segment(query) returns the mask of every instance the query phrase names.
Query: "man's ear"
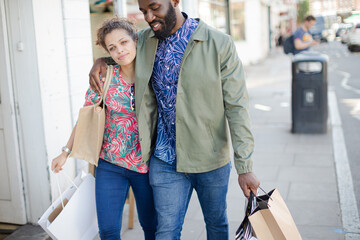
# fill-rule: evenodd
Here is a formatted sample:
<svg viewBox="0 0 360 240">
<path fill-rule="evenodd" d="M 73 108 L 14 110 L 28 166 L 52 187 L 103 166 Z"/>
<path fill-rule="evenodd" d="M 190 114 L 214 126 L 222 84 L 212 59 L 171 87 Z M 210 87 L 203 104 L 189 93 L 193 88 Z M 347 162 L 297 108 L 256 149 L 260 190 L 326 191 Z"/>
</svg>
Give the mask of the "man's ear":
<svg viewBox="0 0 360 240">
<path fill-rule="evenodd" d="M 172 0 L 172 1 L 174 8 L 176 7 L 180 4 L 180 0 Z"/>
</svg>

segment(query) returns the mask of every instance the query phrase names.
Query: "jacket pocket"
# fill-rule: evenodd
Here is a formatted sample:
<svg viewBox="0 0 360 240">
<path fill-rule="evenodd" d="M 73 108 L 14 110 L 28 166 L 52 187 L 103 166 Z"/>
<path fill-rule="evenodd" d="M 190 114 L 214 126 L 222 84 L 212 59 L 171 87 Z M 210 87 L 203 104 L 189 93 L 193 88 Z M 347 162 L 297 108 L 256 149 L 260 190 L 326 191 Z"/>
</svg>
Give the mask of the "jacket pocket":
<svg viewBox="0 0 360 240">
<path fill-rule="evenodd" d="M 216 152 L 215 143 L 214 137 L 211 125 L 210 124 L 206 124 L 206 128 L 209 140 L 213 150 L 213 152 Z"/>
</svg>

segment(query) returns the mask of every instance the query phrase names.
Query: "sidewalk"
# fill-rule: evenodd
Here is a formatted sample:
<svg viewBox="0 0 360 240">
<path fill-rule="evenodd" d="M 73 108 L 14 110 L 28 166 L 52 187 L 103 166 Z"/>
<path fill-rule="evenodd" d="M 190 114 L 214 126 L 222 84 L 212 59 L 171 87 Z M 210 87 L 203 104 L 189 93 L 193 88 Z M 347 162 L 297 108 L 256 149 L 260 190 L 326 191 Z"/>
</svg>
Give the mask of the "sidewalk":
<svg viewBox="0 0 360 240">
<path fill-rule="evenodd" d="M 287 205 L 304 240 L 313 240 L 317 239 L 336 240 L 345 239 L 342 230 L 341 215 L 334 162 L 331 129 L 329 125 L 328 134 L 291 134 L 291 76 L 290 59 L 282 54 L 279 50 L 275 50 L 264 62 L 245 68 L 247 75 L 247 82 L 250 98 L 250 113 L 252 121 L 252 128 L 255 138 L 255 151 L 253 155 L 254 165 L 254 171 L 260 180 L 262 188 L 268 191 L 274 188 L 278 188 Z M 230 239 L 234 239 L 235 232 L 243 219 L 245 200 L 237 182 L 237 175 L 233 167 L 230 179 L 228 197 L 228 215 L 230 227 Z M 201 240 L 206 239 L 205 225 L 203 219 L 201 209 L 194 191 L 185 220 L 181 239 L 188 240 Z M 124 220 L 122 234 L 122 239 L 128 240 L 143 239 L 143 234 L 136 217 L 133 230 L 127 229 L 127 205 L 124 210 Z"/>
</svg>

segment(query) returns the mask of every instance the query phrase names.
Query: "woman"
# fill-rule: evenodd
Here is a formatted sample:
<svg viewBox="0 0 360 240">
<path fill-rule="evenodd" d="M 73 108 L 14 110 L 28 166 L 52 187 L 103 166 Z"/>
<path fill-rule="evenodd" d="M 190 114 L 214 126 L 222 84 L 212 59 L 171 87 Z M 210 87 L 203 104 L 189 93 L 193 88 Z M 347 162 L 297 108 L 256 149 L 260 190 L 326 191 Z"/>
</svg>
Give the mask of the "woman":
<svg viewBox="0 0 360 240">
<path fill-rule="evenodd" d="M 134 24 L 125 19 L 116 17 L 104 22 L 102 26 L 97 33 L 97 45 L 101 45 L 111 56 L 118 65 L 114 66 L 113 76 L 105 99 L 106 110 L 105 132 L 99 162 L 95 172 L 96 186 L 96 201 L 99 231 L 101 239 L 120 239 L 120 234 L 123 208 L 130 185 L 135 196 L 139 220 L 144 232 L 146 240 L 155 239 L 156 223 L 156 216 L 153 201 L 152 189 L 149 184 L 148 175 L 148 163 L 142 163 L 137 122 L 135 111 L 134 91 L 135 63 L 137 35 Z M 68 142 L 60 155 L 53 160 L 51 169 L 57 173 L 62 169 L 71 150 L 76 130 L 75 126 Z M 85 106 L 95 104 L 101 98 L 90 87 L 86 94 Z M 101 79 L 102 86 L 106 79 Z"/>
</svg>

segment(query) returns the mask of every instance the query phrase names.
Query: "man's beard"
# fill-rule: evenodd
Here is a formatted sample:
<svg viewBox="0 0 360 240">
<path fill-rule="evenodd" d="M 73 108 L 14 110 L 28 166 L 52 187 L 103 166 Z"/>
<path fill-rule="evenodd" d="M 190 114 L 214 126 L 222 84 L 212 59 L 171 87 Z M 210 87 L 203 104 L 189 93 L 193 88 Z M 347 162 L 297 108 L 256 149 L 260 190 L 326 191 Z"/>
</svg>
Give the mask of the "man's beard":
<svg viewBox="0 0 360 240">
<path fill-rule="evenodd" d="M 175 8 L 169 2 L 169 8 L 165 17 L 163 21 L 161 20 L 154 20 L 151 24 L 155 22 L 157 22 L 161 24 L 162 26 L 161 30 L 155 31 L 154 30 L 155 37 L 161 40 L 162 40 L 168 37 L 175 26 L 176 24 L 176 15 Z"/>
</svg>

